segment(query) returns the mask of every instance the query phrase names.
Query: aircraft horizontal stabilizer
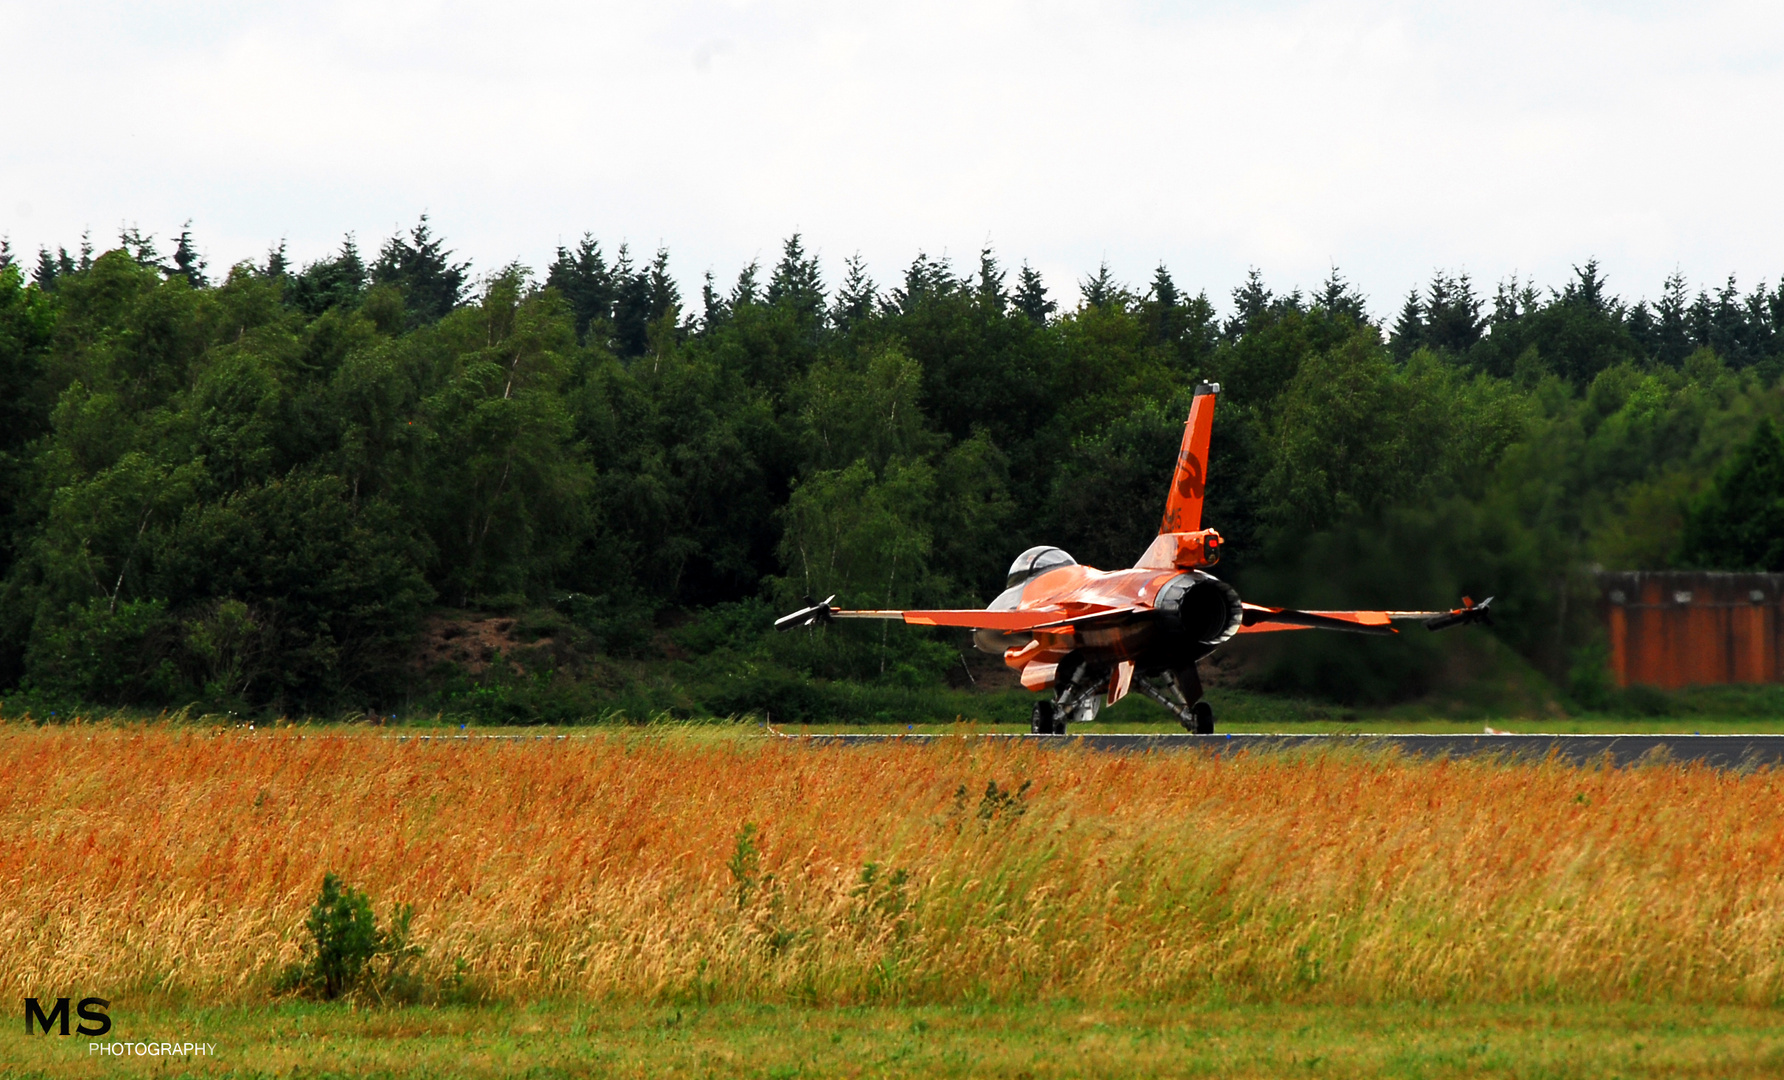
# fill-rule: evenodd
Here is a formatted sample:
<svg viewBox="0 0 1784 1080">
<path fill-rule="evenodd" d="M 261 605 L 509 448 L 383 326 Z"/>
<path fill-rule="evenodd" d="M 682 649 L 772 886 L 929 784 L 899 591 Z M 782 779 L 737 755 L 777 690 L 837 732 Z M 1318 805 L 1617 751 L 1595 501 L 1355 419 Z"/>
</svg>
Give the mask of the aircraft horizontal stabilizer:
<svg viewBox="0 0 1784 1080">
<path fill-rule="evenodd" d="M 1473 623 L 1491 624 L 1489 609 L 1493 597 L 1477 602 L 1464 596 L 1462 606 L 1448 611 L 1309 611 L 1269 608 L 1247 603 L 1244 607 L 1243 626 L 1240 632 L 1257 632 L 1312 628 L 1381 635 L 1397 633 L 1390 623 L 1397 621 L 1422 622 L 1431 632 Z"/>
<path fill-rule="evenodd" d="M 1389 613 L 1374 611 L 1310 611 L 1270 608 L 1247 603 L 1243 605 L 1243 625 L 1240 632 L 1297 629 L 1323 629 L 1375 635 L 1390 635 L 1398 632 L 1389 624 Z"/>
</svg>

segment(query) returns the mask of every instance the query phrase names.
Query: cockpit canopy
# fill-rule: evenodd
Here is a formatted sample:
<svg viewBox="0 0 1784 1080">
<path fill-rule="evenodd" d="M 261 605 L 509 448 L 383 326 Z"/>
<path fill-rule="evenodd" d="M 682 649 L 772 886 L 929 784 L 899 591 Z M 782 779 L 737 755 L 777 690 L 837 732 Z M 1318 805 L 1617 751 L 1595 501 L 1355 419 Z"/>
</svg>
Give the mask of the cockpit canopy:
<svg viewBox="0 0 1784 1080">
<path fill-rule="evenodd" d="M 1021 554 L 1010 566 L 1005 589 L 1016 587 L 1046 571 L 1062 566 L 1076 565 L 1076 560 L 1066 552 L 1056 547 L 1043 545 L 1030 548 Z"/>
</svg>

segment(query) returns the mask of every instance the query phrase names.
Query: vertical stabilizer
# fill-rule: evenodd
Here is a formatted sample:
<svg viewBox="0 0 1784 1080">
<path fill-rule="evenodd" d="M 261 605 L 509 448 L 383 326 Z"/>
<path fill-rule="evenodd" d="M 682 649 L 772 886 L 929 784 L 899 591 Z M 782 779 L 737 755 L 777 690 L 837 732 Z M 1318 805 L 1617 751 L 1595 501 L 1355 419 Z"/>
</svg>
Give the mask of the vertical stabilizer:
<svg viewBox="0 0 1784 1080">
<path fill-rule="evenodd" d="M 1200 531 L 1210 437 L 1216 400 L 1220 390 L 1219 384 L 1203 382 L 1196 386 L 1159 533 L 1184 533 Z"/>
</svg>

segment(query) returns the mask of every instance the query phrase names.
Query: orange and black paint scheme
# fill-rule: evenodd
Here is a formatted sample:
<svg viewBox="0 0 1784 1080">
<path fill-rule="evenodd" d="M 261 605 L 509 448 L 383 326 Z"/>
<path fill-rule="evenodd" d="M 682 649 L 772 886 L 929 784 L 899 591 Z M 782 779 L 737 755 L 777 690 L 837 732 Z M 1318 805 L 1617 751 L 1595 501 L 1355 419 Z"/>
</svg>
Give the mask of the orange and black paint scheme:
<svg viewBox="0 0 1784 1080">
<path fill-rule="evenodd" d="M 1447 611 L 1305 611 L 1244 603 L 1234 588 L 1208 571 L 1220 558 L 1221 535 L 1201 525 L 1208 455 L 1219 384 L 1200 383 L 1196 388 L 1158 534 L 1130 570 L 1104 571 L 1080 565 L 1060 548 L 1041 546 L 1024 551 L 1010 568 L 1005 590 L 984 610 L 850 610 L 833 607 L 834 597 L 778 619 L 781 629 L 841 619 L 901 620 L 909 624 L 969 628 L 978 649 L 1001 654 L 1027 689 L 1052 693 L 1033 708 L 1032 729 L 1035 734 L 1064 734 L 1067 721 L 1093 721 L 1101 709 L 1136 690 L 1156 699 L 1194 734 L 1213 734 L 1213 711 L 1204 698 L 1195 663 L 1238 634 L 1301 629 L 1325 629 L 1370 634 L 1393 634 L 1395 621 L 1422 622 L 1430 630 L 1488 620 L 1491 598 Z"/>
</svg>

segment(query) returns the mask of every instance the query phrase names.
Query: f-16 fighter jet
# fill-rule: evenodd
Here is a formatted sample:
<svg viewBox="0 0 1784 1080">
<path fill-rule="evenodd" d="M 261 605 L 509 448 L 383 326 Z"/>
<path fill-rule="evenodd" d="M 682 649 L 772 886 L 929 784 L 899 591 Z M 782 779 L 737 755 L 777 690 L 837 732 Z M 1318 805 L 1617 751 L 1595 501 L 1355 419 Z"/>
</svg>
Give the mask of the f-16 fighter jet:
<svg viewBox="0 0 1784 1080">
<path fill-rule="evenodd" d="M 1051 693 L 1032 708 L 1032 733 L 1064 735 L 1067 722 L 1087 722 L 1134 690 L 1145 694 L 1166 708 L 1193 734 L 1213 734 L 1215 720 L 1197 672 L 1197 662 L 1238 634 L 1315 629 L 1371 634 L 1395 634 L 1394 622 L 1421 622 L 1430 630 L 1489 620 L 1490 597 L 1477 603 L 1465 597 L 1461 607 L 1446 611 L 1314 611 L 1262 606 L 1243 601 L 1234 588 L 1208 571 L 1220 558 L 1221 536 L 1201 524 L 1210 437 L 1219 384 L 1202 383 L 1196 387 L 1159 532 L 1131 569 L 1104 571 L 1081 565 L 1058 547 L 1038 546 L 1023 552 L 1010 567 L 1004 591 L 983 610 L 851 610 L 834 607 L 834 595 L 775 621 L 783 629 L 845 619 L 899 620 L 913 625 L 969 628 L 976 648 L 1001 655 L 1027 689 Z"/>
</svg>

